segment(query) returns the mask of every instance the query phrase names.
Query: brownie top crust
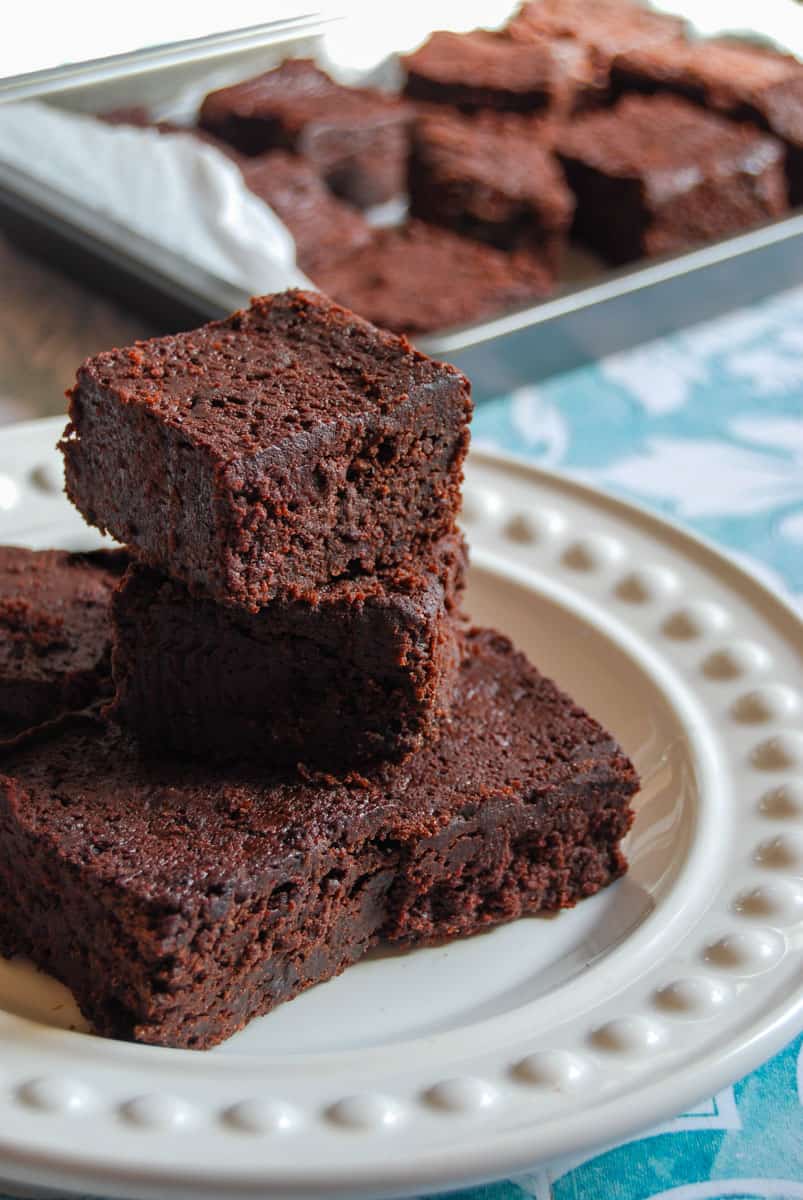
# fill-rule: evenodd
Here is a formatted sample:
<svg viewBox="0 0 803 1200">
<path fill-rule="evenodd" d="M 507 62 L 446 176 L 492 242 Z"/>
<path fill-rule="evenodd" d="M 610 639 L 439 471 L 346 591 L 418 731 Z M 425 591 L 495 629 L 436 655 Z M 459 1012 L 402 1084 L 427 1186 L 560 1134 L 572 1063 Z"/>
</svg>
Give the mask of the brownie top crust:
<svg viewBox="0 0 803 1200">
<path fill-rule="evenodd" d="M 313 439 L 315 429 L 356 414 L 391 414 L 413 391 L 453 379 L 456 388 L 469 387 L 461 373 L 414 350 L 405 339 L 378 329 L 316 292 L 291 291 L 255 299 L 250 308 L 186 333 L 139 342 L 128 348 L 111 350 L 88 359 L 80 367 L 73 401 L 83 388 L 113 391 L 120 403 L 140 406 L 221 460 L 259 453 L 293 438 L 300 450 L 304 439 Z"/>
<path fill-rule="evenodd" d="M 548 135 L 543 121 L 511 113 L 483 113 L 473 118 L 450 112 L 437 112 L 430 109 L 421 116 L 415 126 L 415 143 L 417 155 L 435 170 L 439 184 L 448 186 L 450 180 L 460 181 L 468 179 L 488 190 L 479 191 L 472 204 L 476 209 L 490 203 L 487 194 L 502 192 L 508 197 L 536 203 L 543 216 L 551 224 L 560 225 L 570 220 L 574 203 L 560 167 L 546 143 Z"/>
<path fill-rule="evenodd" d="M 110 635 L 109 612 L 112 594 L 127 566 L 128 558 L 124 551 L 97 551 L 84 554 L 55 550 L 33 551 L 25 548 L 0 546 L 0 673 L 4 680 L 49 681 L 61 672 L 93 671 L 108 648 Z"/>
<path fill-rule="evenodd" d="M 396 96 L 371 88 L 349 88 L 339 85 L 309 59 L 289 59 L 276 68 L 255 77 L 212 92 L 204 99 L 200 112 L 201 124 L 213 128 L 232 117 L 254 119 L 262 117 L 279 119 L 287 133 L 300 133 L 309 121 L 324 119 L 326 123 L 398 120 L 406 114 L 406 108 Z"/>
<path fill-rule="evenodd" d="M 686 24 L 681 18 L 652 11 L 632 0 L 530 0 L 523 4 L 504 30 L 506 35 L 523 42 L 545 36 L 573 38 L 591 47 L 607 60 L 618 52 L 638 47 L 660 45 L 683 36 Z"/>
<path fill-rule="evenodd" d="M 641 179 L 651 200 L 657 201 L 688 190 L 703 178 L 737 171 L 758 175 L 783 159 L 783 147 L 777 140 L 749 126 L 738 125 L 706 112 L 682 99 L 671 96 L 634 96 L 626 96 L 614 109 L 585 116 L 567 129 L 559 147 L 559 154 L 568 159 L 578 160 L 610 176 Z"/>
<path fill-rule="evenodd" d="M 144 762 L 126 736 L 87 717 L 75 717 L 32 735 L 21 745 L 0 753 L 0 795 L 16 823 L 52 847 L 78 871 L 91 866 L 93 877 L 163 908 L 165 916 L 197 904 L 246 899 L 254 889 L 303 874 L 309 858 L 340 844 L 345 851 L 380 833 L 382 838 L 433 834 L 455 819 L 472 817 L 491 798 L 527 815 L 535 804 L 548 808 L 563 802 L 598 804 L 603 796 L 629 797 L 639 786 L 635 770 L 607 732 L 512 649 L 509 640 L 490 631 L 473 631 L 467 638 L 451 725 L 403 764 L 386 765 L 367 778 L 326 787 L 292 781 L 289 776 L 240 767 L 226 771 L 196 765 Z"/>
<path fill-rule="evenodd" d="M 316 282 L 331 295 L 382 326 L 415 335 L 440 330 L 495 314 L 551 293 L 553 285 L 551 274 L 542 261 L 530 254 L 508 254 L 470 238 L 412 219 L 404 227 L 379 230 L 367 246 L 317 272 Z M 421 278 L 438 282 L 422 289 Z"/>
<path fill-rule="evenodd" d="M 521 45 L 492 33 L 479 30 L 468 33 L 434 32 L 419 49 L 403 57 L 403 65 L 407 73 L 439 83 L 526 93 L 551 86 L 555 70 L 555 58 L 548 43 L 531 46 Z"/>
<path fill-rule="evenodd" d="M 663 85 L 697 93 L 713 108 L 731 110 L 752 99 L 758 100 L 764 90 L 776 84 L 803 78 L 803 66 L 796 58 L 760 47 L 723 40 L 693 42 L 677 41 L 658 46 L 638 48 L 620 53 L 614 60 L 615 74 L 644 76 L 657 88 Z"/>
</svg>

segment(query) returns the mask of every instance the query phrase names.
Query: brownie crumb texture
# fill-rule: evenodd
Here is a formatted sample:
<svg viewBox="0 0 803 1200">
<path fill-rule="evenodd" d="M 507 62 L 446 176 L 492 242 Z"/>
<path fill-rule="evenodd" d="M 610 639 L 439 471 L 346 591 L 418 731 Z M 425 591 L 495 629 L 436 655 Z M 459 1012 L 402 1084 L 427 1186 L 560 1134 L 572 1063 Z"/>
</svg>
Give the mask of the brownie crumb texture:
<svg viewBox="0 0 803 1200">
<path fill-rule="evenodd" d="M 314 598 L 272 600 L 255 615 L 192 596 L 186 587 L 158 571 L 133 565 L 115 596 L 113 661 L 116 696 L 109 714 L 134 733 L 143 749 L 158 756 L 170 752 L 186 758 L 220 762 L 256 761 L 269 765 L 303 766 L 307 771 L 345 772 L 372 762 L 403 759 L 421 746 L 425 737 L 437 736 L 438 724 L 449 719 L 459 657 L 458 611 L 465 581 L 466 549 L 461 537 L 452 533 L 436 544 L 429 559 L 379 575 L 325 585 Z"/>
<path fill-rule="evenodd" d="M 147 341 L 88 359 L 79 370 L 70 405 L 70 424 L 62 441 L 68 494 L 87 520 L 132 547 L 143 561 L 218 602 L 256 611 L 275 596 L 306 596 L 333 579 L 360 577 L 411 562 L 452 530 L 458 509 L 471 406 L 469 382 L 459 372 L 414 350 L 406 340 L 382 331 L 316 293 L 290 292 L 255 300 L 250 308 L 189 333 Z"/>
<path fill-rule="evenodd" d="M 313 785 L 280 774 L 144 761 L 129 737 L 96 720 L 73 717 L 0 755 L 0 944 L 4 954 L 23 953 L 71 987 L 86 1018 L 103 1035 L 174 1047 L 203 1048 L 215 1045 L 261 1013 L 343 970 L 378 942 L 413 944 L 466 936 L 521 915 L 567 908 L 615 880 L 626 868 L 619 844 L 632 822 L 631 798 L 638 784 L 633 767 L 607 733 L 515 652 L 506 638 L 487 630 L 467 634 L 451 726 L 402 766 L 387 764 L 357 784 Z"/>
<path fill-rule="evenodd" d="M 784 213 L 788 207 L 783 147 L 777 139 L 750 126 L 734 124 L 673 96 L 650 97 L 625 96 L 614 109 L 585 116 L 566 131 L 558 150 L 577 201 L 574 235 L 613 263 L 624 263 L 642 257 L 677 252 L 749 227 Z"/>
<path fill-rule="evenodd" d="M 76 553 L 53 550 L 33 551 L 21 547 L 0 546 L 0 739 L 14 737 L 27 728 L 58 717 L 62 712 L 82 707 L 108 696 L 111 690 L 110 651 L 111 640 L 110 611 L 112 595 L 129 561 L 123 551 Z"/>
</svg>

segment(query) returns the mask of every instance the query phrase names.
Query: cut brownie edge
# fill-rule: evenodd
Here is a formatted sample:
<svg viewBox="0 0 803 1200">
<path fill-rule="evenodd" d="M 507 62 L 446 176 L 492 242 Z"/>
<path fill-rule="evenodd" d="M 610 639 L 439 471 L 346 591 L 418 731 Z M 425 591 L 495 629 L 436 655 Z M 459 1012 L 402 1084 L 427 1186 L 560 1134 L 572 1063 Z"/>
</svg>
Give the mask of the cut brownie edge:
<svg viewBox="0 0 803 1200">
<path fill-rule="evenodd" d="M 405 339 L 383 331 L 317 293 L 292 291 L 255 300 L 251 308 L 198 330 L 99 355 L 83 364 L 71 396 L 70 422 L 61 443 L 68 495 L 88 521 L 131 546 L 140 559 L 225 604 L 256 610 L 278 594 L 301 596 L 336 578 L 375 573 L 415 558 L 452 529 L 458 508 L 471 409 L 470 385 L 461 373 L 414 350 Z"/>
<path fill-rule="evenodd" d="M 487 114 L 472 118 L 450 113 L 426 112 L 416 123 L 408 169 L 411 216 L 442 225 L 464 236 L 473 237 L 507 251 L 529 251 L 541 256 L 546 266 L 556 275 L 563 255 L 575 204 L 560 167 L 545 142 L 548 136 L 542 121 L 510 114 Z"/>
<path fill-rule="evenodd" d="M 12 738 L 27 728 L 108 697 L 111 691 L 110 645 L 111 639 L 110 610 L 112 595 L 130 559 L 123 550 L 101 550 L 87 553 L 0 546 L 0 740 Z"/>
<path fill-rule="evenodd" d="M 624 263 L 640 257 L 677 252 L 748 229 L 787 211 L 782 144 L 771 136 L 746 125 L 737 125 L 672 95 L 644 96 L 633 94 L 624 97 L 616 107 L 581 118 L 565 129 L 557 150 L 577 202 L 573 234 L 612 263 Z"/>
<path fill-rule="evenodd" d="M 163 1045 L 201 1048 L 215 1044 L 276 1004 L 337 973 L 379 941 L 421 941 L 468 935 L 515 917 L 567 907 L 616 879 L 625 867 L 618 847 L 632 821 L 631 797 L 639 785 L 635 770 L 609 735 L 494 632 L 474 630 L 467 637 L 451 728 L 401 766 L 384 766 L 360 784 L 311 787 L 276 773 L 145 764 L 125 736 L 88 718 L 64 720 L 57 730 L 40 731 L 0 758 L 0 939 L 5 953 L 25 953 L 72 988 L 83 1012 L 101 1034 Z"/>
<path fill-rule="evenodd" d="M 327 585 L 302 601 L 274 599 L 254 615 L 193 597 L 185 586 L 148 567 L 132 566 L 115 596 L 113 669 L 117 695 L 107 714 L 132 731 L 148 754 L 178 754 L 205 761 L 251 761 L 338 773 L 384 758 L 401 759 L 414 750 L 449 710 L 459 657 L 456 612 L 464 586 L 467 555 L 463 538 L 455 532 L 440 540 L 422 562 L 375 576 Z"/>
</svg>

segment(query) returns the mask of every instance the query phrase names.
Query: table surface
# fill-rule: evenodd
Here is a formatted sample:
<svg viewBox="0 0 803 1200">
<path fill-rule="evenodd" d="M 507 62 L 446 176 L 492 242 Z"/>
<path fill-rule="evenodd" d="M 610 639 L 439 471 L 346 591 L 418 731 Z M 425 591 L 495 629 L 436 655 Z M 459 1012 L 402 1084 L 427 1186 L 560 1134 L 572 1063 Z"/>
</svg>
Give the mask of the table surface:
<svg viewBox="0 0 803 1200">
<path fill-rule="evenodd" d="M 598 486 L 636 498 L 712 537 L 803 609 L 803 288 L 753 307 L 496 399 L 476 411 L 474 443 L 515 452 L 539 463 L 566 470 Z M 803 1036 L 757 1071 L 657 1129 L 592 1156 L 550 1163 L 522 1177 L 459 1193 L 462 1200 L 717 1200 L 803 1199 Z M 4 315 L 0 346 L 0 423 L 61 412 L 76 364 L 88 353 L 147 334 L 145 324 L 0 244 L 0 301 Z"/>
</svg>

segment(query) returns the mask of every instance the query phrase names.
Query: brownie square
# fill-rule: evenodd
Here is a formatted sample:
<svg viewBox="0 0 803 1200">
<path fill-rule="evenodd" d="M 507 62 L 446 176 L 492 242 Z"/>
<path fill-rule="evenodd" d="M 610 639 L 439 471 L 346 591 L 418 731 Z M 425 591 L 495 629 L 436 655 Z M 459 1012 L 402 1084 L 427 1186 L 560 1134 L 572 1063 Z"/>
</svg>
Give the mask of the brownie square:
<svg viewBox="0 0 803 1200">
<path fill-rule="evenodd" d="M 707 40 L 692 42 L 677 41 L 654 47 L 642 47 L 619 53 L 613 64 L 613 80 L 617 93 L 635 91 L 646 94 L 667 91 L 739 120 L 761 120 L 760 99 L 768 88 L 803 77 L 803 65 L 794 57 L 749 44 L 722 40 Z"/>
<path fill-rule="evenodd" d="M 543 259 L 530 254 L 508 254 L 470 238 L 465 238 L 444 228 L 413 220 L 403 227 L 378 230 L 369 244 L 355 253 L 316 271 L 315 282 L 327 293 L 383 327 L 415 336 L 494 316 L 550 294 L 553 284 L 552 274 Z"/>
<path fill-rule="evenodd" d="M 256 1016 L 349 966 L 379 941 L 412 944 L 466 936 L 522 915 L 568 908 L 618 878 L 626 867 L 620 844 L 632 821 L 631 799 L 639 784 L 633 767 L 608 733 L 542 676 L 498 634 L 475 630 L 466 640 L 451 724 L 403 765 L 387 765 L 362 781 L 321 787 L 250 768 L 228 769 L 144 761 L 127 735 L 84 717 L 40 733 L 0 757 L 0 951 L 25 955 L 71 987 L 85 1016 L 102 1035 L 168 1046 L 206 1048 L 231 1035 Z"/>
<path fill-rule="evenodd" d="M 485 109 L 523 113 L 570 112 L 583 107 L 598 88 L 596 67 L 583 46 L 567 39 L 529 39 L 526 45 L 488 31 L 479 30 L 462 34 L 445 31 L 434 32 L 418 50 L 401 58 L 406 74 L 404 92 L 409 98 L 418 101 L 453 106 L 469 114 Z"/>
<path fill-rule="evenodd" d="M 249 156 L 280 147 L 302 155 L 313 164 L 334 192 L 361 208 L 391 199 L 403 191 L 411 111 L 395 96 L 372 88 L 346 88 L 336 83 L 310 60 L 287 60 L 272 71 L 208 94 L 200 109 L 200 125 Z"/>
<path fill-rule="evenodd" d="M 642 257 L 681 251 L 711 240 L 739 232 L 787 211 L 782 145 L 772 137 L 748 126 L 732 124 L 673 96 L 626 97 L 614 108 L 582 117 L 563 133 L 557 149 L 577 201 L 574 234 L 612 263 L 624 263 Z"/>
<path fill-rule="evenodd" d="M 274 599 L 255 615 L 192 596 L 183 585 L 147 567 L 132 565 L 115 597 L 113 666 L 116 695 L 109 714 L 132 731 L 150 754 L 171 752 L 197 760 L 257 762 L 331 772 L 343 772 L 377 760 L 405 758 L 449 711 L 458 661 L 456 608 L 464 586 L 466 551 L 460 534 L 451 534 L 438 543 L 428 560 L 376 576 L 323 586 L 313 600 Z"/>
<path fill-rule="evenodd" d="M 318 294 L 292 291 L 255 300 L 250 308 L 189 333 L 146 341 L 88 359 L 79 370 L 70 405 L 70 421 L 62 441 L 68 495 L 90 523 L 106 529 L 148 563 L 218 602 L 256 610 L 277 595 L 307 595 L 334 579 L 375 573 L 425 554 L 432 543 L 451 531 L 457 514 L 471 408 L 469 383 L 457 370 L 416 352 L 405 340 L 379 330 Z"/>
<path fill-rule="evenodd" d="M 244 179 L 249 189 L 266 202 L 288 229 L 295 240 L 297 264 L 311 277 L 319 266 L 351 254 L 370 240 L 372 229 L 356 209 L 340 200 L 330 192 L 312 165 L 304 159 L 285 151 L 275 151 L 255 157 L 243 159 L 242 166 Z"/>
<path fill-rule="evenodd" d="M 686 25 L 682 18 L 656 12 L 636 0 L 529 0 L 522 5 L 502 32 L 511 39 L 525 43 L 545 38 L 562 38 L 574 40 L 590 49 L 601 76 L 606 80 L 614 56 L 621 52 L 666 44 L 684 38 Z"/>
<path fill-rule="evenodd" d="M 4 546 L 0 548 L 0 739 L 14 736 L 26 728 L 54 718 L 66 710 L 80 708 L 110 694 L 111 597 L 129 561 L 123 550 L 76 553 L 54 550 L 34 551 L 18 547 Z"/>
<path fill-rule="evenodd" d="M 561 169 L 548 147 L 539 141 L 539 129 L 531 119 L 511 114 L 486 114 L 472 119 L 447 113 L 426 113 L 416 124 L 409 170 L 410 211 L 413 216 L 452 228 L 455 232 L 479 239 L 505 250 L 526 250 L 538 253 L 556 274 L 563 255 L 575 205 Z"/>
<path fill-rule="evenodd" d="M 803 66 L 795 57 L 744 43 L 713 40 L 693 43 L 679 43 L 621 54 L 614 60 L 613 83 L 618 93 L 635 91 L 642 93 L 671 92 L 738 121 L 752 121 L 777 136 L 787 147 L 786 163 L 791 203 L 803 203 Z"/>
</svg>

